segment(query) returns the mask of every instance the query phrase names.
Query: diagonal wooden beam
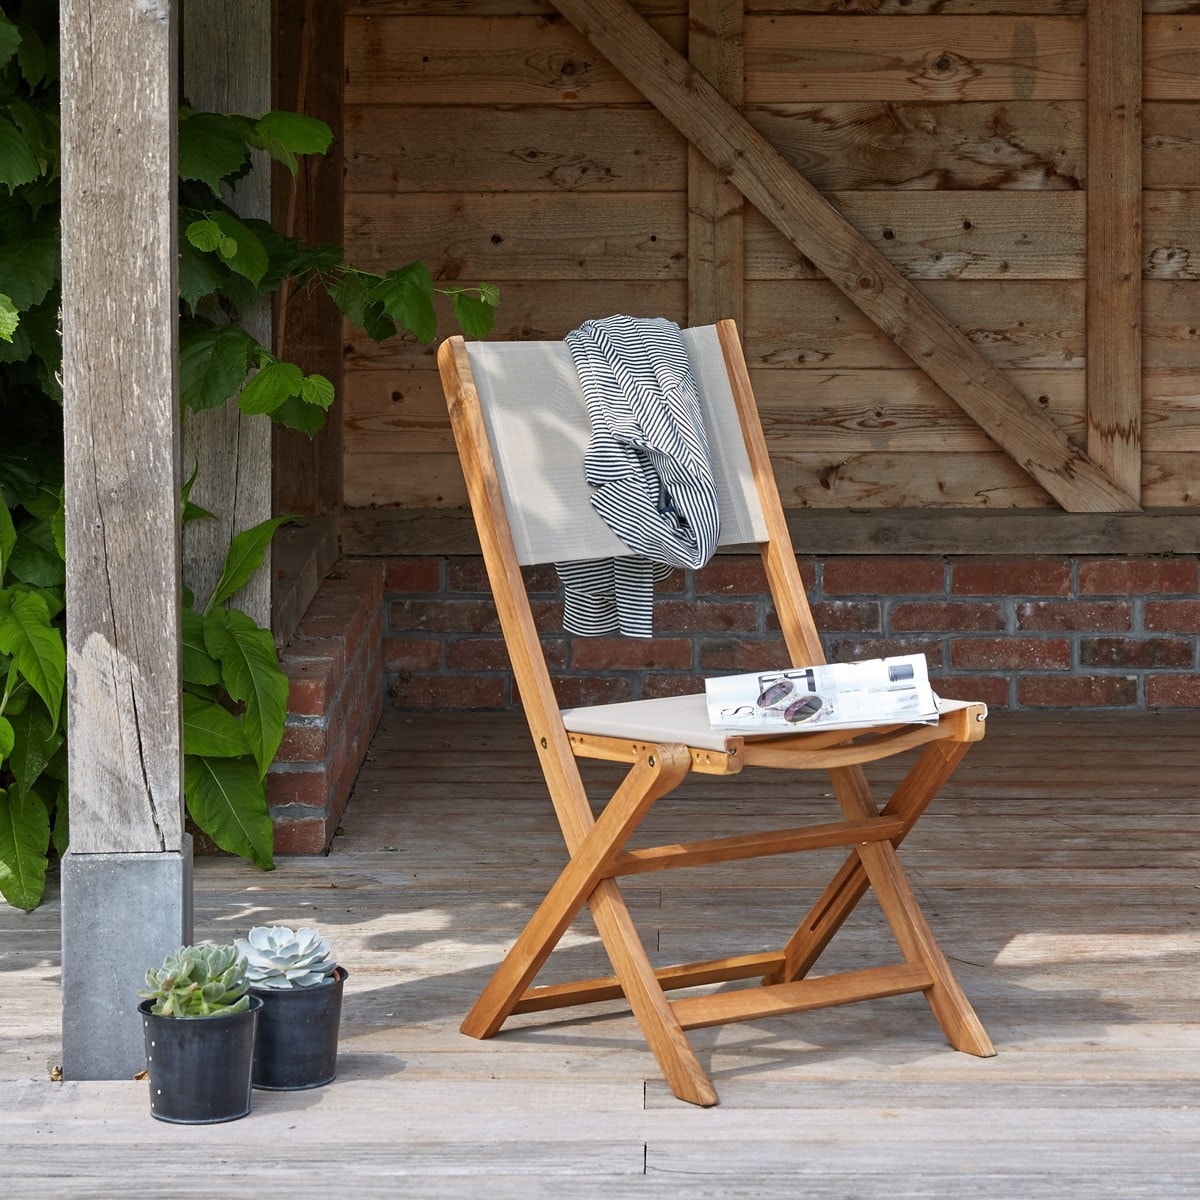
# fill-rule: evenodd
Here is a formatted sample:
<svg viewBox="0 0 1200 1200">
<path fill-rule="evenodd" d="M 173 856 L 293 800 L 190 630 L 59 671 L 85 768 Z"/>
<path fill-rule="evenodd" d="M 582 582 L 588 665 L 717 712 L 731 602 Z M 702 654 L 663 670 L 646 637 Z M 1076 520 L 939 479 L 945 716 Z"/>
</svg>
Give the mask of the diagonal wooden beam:
<svg viewBox="0 0 1200 1200">
<path fill-rule="evenodd" d="M 1033 409 L 1017 389 L 771 146 L 712 85 L 652 29 L 624 0 L 552 0 L 556 8 L 806 256 L 957 403 L 999 445 L 1068 511 L 1130 511 L 1139 506 L 1044 416 Z"/>
</svg>

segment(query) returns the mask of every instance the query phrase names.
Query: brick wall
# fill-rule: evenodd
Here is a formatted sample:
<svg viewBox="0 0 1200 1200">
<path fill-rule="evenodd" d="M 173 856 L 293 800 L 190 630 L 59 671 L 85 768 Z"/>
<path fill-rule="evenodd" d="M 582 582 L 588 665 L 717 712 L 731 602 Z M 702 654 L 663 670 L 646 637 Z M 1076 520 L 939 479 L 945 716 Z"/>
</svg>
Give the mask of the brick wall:
<svg viewBox="0 0 1200 1200">
<path fill-rule="evenodd" d="M 997 709 L 1200 707 L 1200 573 L 1196 554 L 1173 557 L 836 557 L 800 560 L 801 569 L 829 658 L 854 659 L 896 653 L 925 652 L 940 695 L 983 700 Z M 552 567 L 527 571 L 536 617 L 563 706 L 649 697 L 697 690 L 703 675 L 778 666 L 785 655 L 757 556 L 721 555 L 699 576 L 679 574 L 660 592 L 653 643 L 621 638 L 569 639 L 561 632 L 561 611 Z M 386 620 L 384 663 L 390 705 L 404 709 L 507 708 L 518 703 L 481 560 L 472 557 L 383 559 Z"/>
<path fill-rule="evenodd" d="M 322 583 L 287 647 L 280 654 L 281 665 L 290 682 L 288 718 L 282 745 L 268 776 L 268 799 L 273 820 L 277 853 L 320 853 L 329 847 L 382 712 L 383 700 L 382 640 L 383 616 L 382 562 L 373 560 L 341 560 Z"/>
</svg>

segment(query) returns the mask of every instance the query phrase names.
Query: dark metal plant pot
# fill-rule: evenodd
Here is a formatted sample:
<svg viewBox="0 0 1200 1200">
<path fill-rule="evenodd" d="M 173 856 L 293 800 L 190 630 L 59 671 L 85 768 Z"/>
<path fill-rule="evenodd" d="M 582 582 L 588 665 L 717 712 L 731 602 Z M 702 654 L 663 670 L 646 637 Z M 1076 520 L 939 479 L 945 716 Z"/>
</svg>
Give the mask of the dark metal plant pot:
<svg viewBox="0 0 1200 1200">
<path fill-rule="evenodd" d="M 348 971 L 338 966 L 329 982 L 310 987 L 289 989 L 251 988 L 251 994 L 263 1001 L 254 1058 L 253 1087 L 270 1090 L 298 1090 L 318 1087 L 331 1082 L 335 1076 L 343 987 Z"/>
<path fill-rule="evenodd" d="M 256 1028 L 263 1002 L 252 996 L 247 1010 L 231 1015 L 200 1017 L 159 1016 L 150 1011 L 154 1002 L 148 999 L 137 1006 L 143 1020 L 152 1117 L 169 1123 L 198 1124 L 226 1122 L 249 1114 Z"/>
</svg>

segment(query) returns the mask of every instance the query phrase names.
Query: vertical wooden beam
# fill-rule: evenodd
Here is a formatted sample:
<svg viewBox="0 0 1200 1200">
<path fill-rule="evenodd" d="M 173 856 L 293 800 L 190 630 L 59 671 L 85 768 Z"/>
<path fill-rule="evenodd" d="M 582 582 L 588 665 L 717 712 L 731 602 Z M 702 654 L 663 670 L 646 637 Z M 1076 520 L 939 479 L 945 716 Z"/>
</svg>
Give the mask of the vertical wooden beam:
<svg viewBox="0 0 1200 1200">
<path fill-rule="evenodd" d="M 73 1078 L 127 1078 L 144 1063 L 135 993 L 147 970 L 190 935 L 190 847 L 182 825 L 181 680 L 175 129 L 177 116 L 174 24 L 170 0 L 64 0 L 61 7 L 63 296 L 70 848 L 63 863 L 63 1071 Z"/>
<path fill-rule="evenodd" d="M 192 499 L 216 514 L 218 520 L 191 522 L 184 533 L 185 578 L 200 599 L 205 598 L 218 579 L 233 534 L 271 517 L 271 422 L 261 415 L 247 416 L 233 406 L 186 415 L 183 437 L 183 466 L 188 476 L 199 465 Z M 259 115 L 271 107 L 271 0 L 183 0 L 183 87 L 186 100 L 198 110 Z M 242 216 L 271 219 L 271 170 L 265 154 L 257 154 L 253 171 L 239 183 L 230 201 Z M 236 598 L 236 605 L 263 626 L 270 624 L 270 553 L 265 563 Z M 268 348 L 272 339 L 270 305 L 265 303 L 242 315 L 242 326 Z"/>
<path fill-rule="evenodd" d="M 1087 5 L 1088 147 L 1087 188 L 1087 272 L 1086 295 L 1088 456 L 1119 486 L 1136 500 L 1140 497 L 1142 378 L 1141 343 L 1142 274 L 1142 5 L 1140 0 L 1105 0 Z"/>
<path fill-rule="evenodd" d="M 730 317 L 743 327 L 744 297 L 743 199 L 741 191 L 728 182 L 694 145 L 688 145 L 688 323 L 702 326 Z M 732 106 L 741 107 L 744 95 L 743 0 L 690 0 L 688 56 L 690 62 Z"/>
<path fill-rule="evenodd" d="M 277 164 L 274 181 L 274 220 L 277 228 L 308 243 L 343 243 L 343 6 L 311 0 L 276 1 L 273 106 L 318 118 L 330 126 L 335 137 L 325 156 L 304 158 L 295 177 Z M 280 290 L 276 332 L 276 353 L 310 372 L 322 373 L 335 384 L 337 397 L 323 428 L 311 439 L 301 432 L 276 428 L 274 446 L 275 511 L 313 516 L 336 513 L 342 501 L 343 457 L 342 413 L 343 323 L 339 312 L 324 292 Z"/>
</svg>

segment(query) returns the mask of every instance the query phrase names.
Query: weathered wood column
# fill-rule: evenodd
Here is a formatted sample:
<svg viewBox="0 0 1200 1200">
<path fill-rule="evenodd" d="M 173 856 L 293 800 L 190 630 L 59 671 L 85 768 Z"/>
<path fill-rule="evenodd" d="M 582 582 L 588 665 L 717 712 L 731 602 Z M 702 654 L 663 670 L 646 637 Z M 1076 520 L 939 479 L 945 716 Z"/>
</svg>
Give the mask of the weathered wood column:
<svg viewBox="0 0 1200 1200">
<path fill-rule="evenodd" d="M 146 970 L 191 937 L 191 849 L 183 827 L 180 680 L 180 581 L 175 140 L 176 72 L 175 32 L 171 0 L 62 0 L 62 190 L 68 685 L 71 840 L 63 865 L 63 1068 L 70 1079 L 128 1078 L 144 1064 L 137 994 Z"/>
<path fill-rule="evenodd" d="M 272 516 L 271 421 L 262 415 L 244 415 L 234 404 L 198 413 L 188 412 L 183 427 L 183 468 L 186 476 L 198 471 L 191 499 L 214 513 L 217 519 L 189 523 L 185 533 L 185 578 L 198 597 L 206 598 L 220 577 L 226 553 L 235 534 Z M 271 108 L 271 0 L 182 0 L 183 86 L 187 100 L 198 110 L 258 116 Z M 271 168 L 265 153 L 256 152 L 252 172 L 239 182 L 229 202 L 241 216 L 270 220 L 271 215 Z M 263 565 L 236 598 L 236 605 L 264 627 L 271 624 L 271 556 L 269 547 Z M 241 326 L 268 348 L 273 343 L 270 304 L 262 301 L 242 315 Z"/>
</svg>

